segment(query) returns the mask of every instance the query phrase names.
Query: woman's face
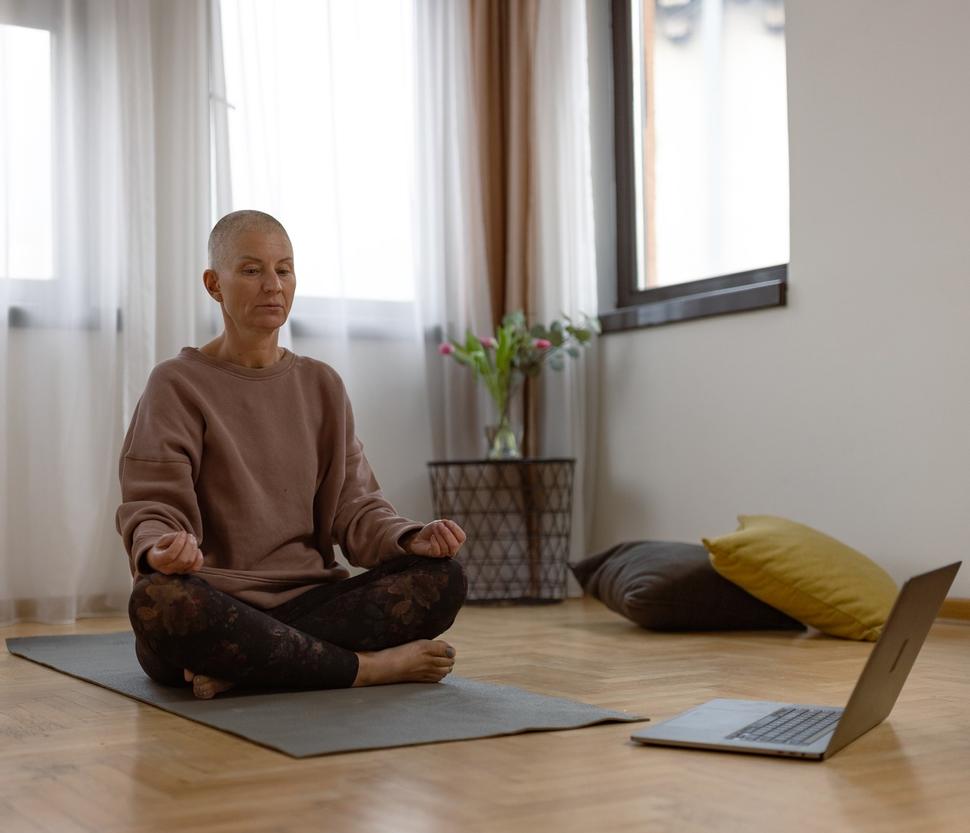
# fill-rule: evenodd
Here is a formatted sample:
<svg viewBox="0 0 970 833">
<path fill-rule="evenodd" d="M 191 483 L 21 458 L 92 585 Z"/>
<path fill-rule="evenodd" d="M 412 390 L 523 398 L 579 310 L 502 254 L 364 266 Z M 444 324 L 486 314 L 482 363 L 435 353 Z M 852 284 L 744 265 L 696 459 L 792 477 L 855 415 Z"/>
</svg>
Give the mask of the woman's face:
<svg viewBox="0 0 970 833">
<path fill-rule="evenodd" d="M 210 270 L 216 280 L 206 280 L 210 293 L 220 301 L 226 313 L 240 329 L 277 329 L 285 322 L 292 305 L 296 283 L 292 248 L 285 235 L 275 232 L 247 231 L 236 235 L 224 261 L 216 271 Z"/>
</svg>

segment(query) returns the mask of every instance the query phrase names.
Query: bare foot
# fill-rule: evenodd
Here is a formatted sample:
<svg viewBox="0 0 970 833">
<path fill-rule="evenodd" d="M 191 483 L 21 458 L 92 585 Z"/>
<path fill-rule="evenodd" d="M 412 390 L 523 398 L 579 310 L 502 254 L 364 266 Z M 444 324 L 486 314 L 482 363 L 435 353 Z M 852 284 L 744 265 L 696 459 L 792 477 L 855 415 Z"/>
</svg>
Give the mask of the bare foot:
<svg viewBox="0 0 970 833">
<path fill-rule="evenodd" d="M 184 669 L 184 677 L 186 681 L 193 683 L 193 692 L 196 697 L 200 699 L 211 699 L 217 694 L 233 687 L 235 683 L 230 681 L 225 681 L 203 675 L 198 675 L 188 669 Z"/>
<path fill-rule="evenodd" d="M 357 652 L 359 667 L 353 687 L 404 682 L 437 682 L 453 670 L 455 649 L 445 641 L 421 639 L 379 651 L 371 652 Z"/>
</svg>

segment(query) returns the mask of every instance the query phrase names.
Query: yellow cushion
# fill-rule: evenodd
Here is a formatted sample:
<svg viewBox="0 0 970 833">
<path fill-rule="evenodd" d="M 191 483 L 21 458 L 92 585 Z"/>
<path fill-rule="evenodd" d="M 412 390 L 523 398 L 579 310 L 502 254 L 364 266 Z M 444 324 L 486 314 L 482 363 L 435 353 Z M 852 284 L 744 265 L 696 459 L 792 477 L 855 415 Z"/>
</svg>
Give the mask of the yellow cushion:
<svg viewBox="0 0 970 833">
<path fill-rule="evenodd" d="M 762 601 L 805 623 L 833 636 L 876 642 L 897 595 L 897 587 L 888 573 L 866 556 L 833 538 L 809 527 L 783 518 L 763 515 L 741 515 L 738 530 L 712 540 L 702 539 L 716 571 Z"/>
</svg>

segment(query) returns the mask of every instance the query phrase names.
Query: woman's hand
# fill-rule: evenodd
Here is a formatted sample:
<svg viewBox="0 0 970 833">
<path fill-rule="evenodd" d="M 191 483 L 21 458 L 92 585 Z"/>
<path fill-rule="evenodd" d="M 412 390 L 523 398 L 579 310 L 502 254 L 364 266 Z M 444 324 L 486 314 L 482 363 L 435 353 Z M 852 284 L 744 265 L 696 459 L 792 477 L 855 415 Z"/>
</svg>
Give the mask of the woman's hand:
<svg viewBox="0 0 970 833">
<path fill-rule="evenodd" d="M 440 519 L 427 524 L 412 537 L 408 543 L 406 549 L 408 553 L 418 555 L 433 557 L 446 557 L 455 556 L 466 539 L 466 535 L 458 524 L 451 520 Z"/>
<path fill-rule="evenodd" d="M 189 534 L 182 530 L 177 533 L 173 532 L 162 535 L 146 555 L 146 559 L 149 565 L 158 572 L 165 574 L 173 574 L 194 572 L 202 567 L 204 562 L 203 554 L 197 545 L 197 541 L 194 535 Z"/>
</svg>

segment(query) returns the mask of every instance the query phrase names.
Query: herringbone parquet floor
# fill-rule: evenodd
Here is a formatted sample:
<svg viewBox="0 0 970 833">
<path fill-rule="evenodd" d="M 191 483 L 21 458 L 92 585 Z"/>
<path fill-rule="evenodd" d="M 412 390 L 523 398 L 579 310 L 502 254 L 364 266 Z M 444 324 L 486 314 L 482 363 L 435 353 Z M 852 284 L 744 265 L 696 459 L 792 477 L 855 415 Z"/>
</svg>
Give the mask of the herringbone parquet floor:
<svg viewBox="0 0 970 833">
<path fill-rule="evenodd" d="M 638 746 L 627 739 L 637 724 L 622 724 L 296 760 L 2 652 L 0 656 L 0 831 L 7 833 L 155 832 L 346 831 L 405 833 L 424 831 L 576 831 L 895 831 L 937 833 L 970 829 L 970 624 L 937 622 L 889 720 L 824 763 Z M 591 600 L 570 600 L 561 605 L 541 607 L 466 607 L 447 637 L 459 650 L 457 674 L 663 718 L 716 695 L 843 705 L 872 646 L 809 634 L 659 635 L 640 630 Z M 0 637 L 127 629 L 125 618 L 104 618 L 67 626 L 24 624 L 0 629 Z"/>
</svg>

